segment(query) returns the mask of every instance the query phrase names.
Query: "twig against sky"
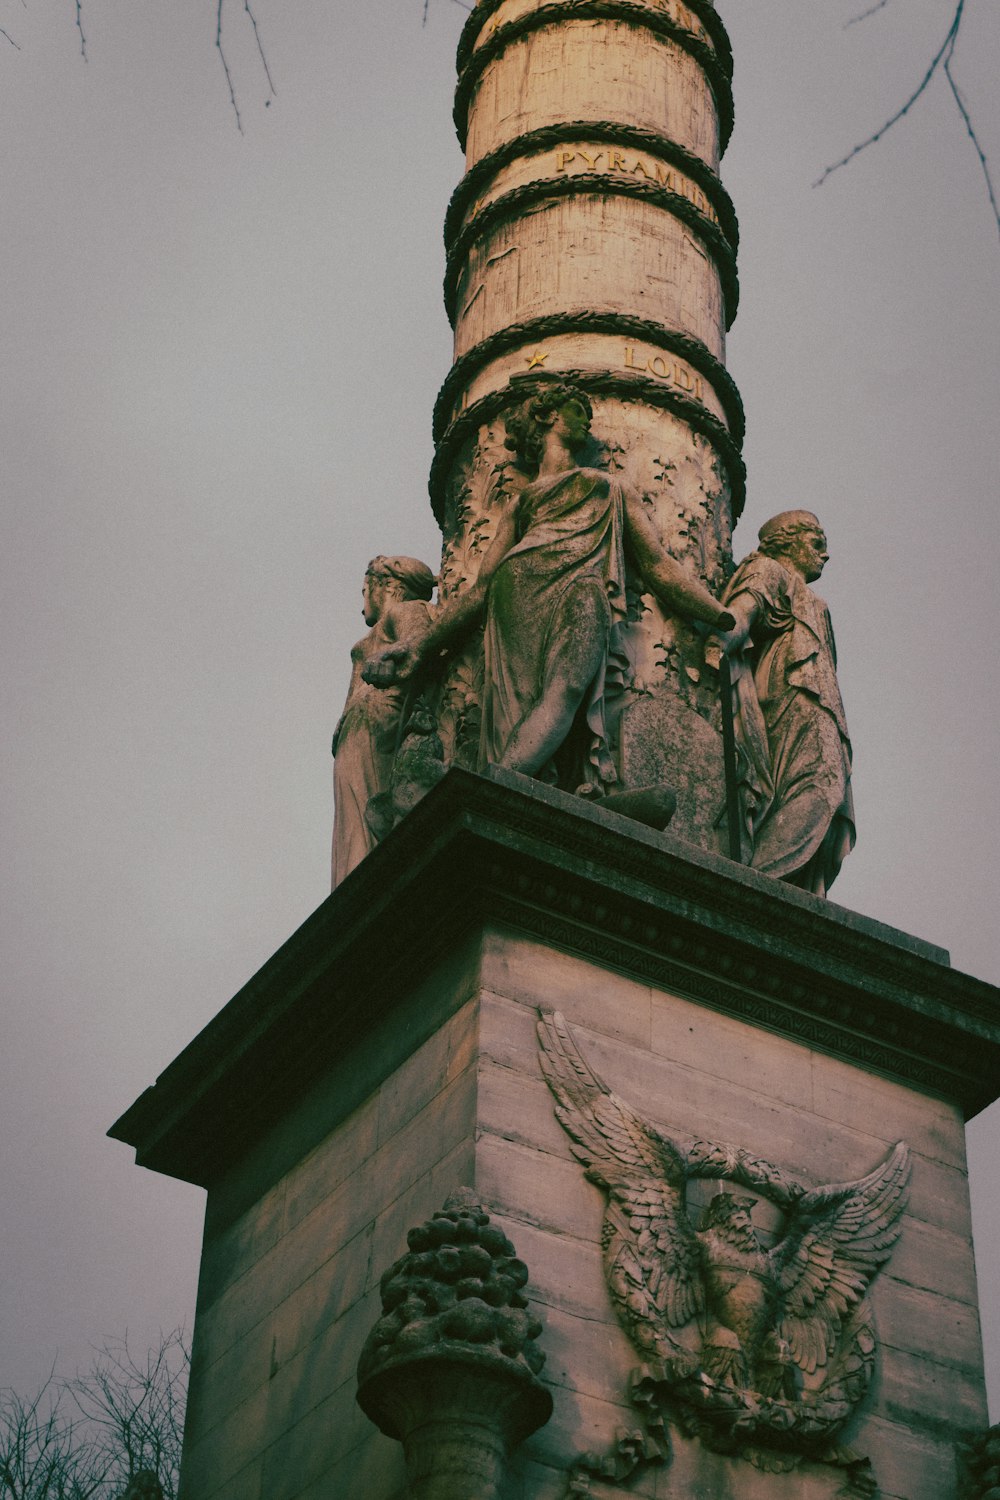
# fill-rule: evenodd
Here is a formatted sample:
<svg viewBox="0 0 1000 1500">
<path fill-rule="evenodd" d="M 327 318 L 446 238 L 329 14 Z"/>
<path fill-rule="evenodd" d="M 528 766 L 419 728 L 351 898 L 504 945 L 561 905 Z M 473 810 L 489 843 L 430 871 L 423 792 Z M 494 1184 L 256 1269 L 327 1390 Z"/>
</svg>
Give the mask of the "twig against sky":
<svg viewBox="0 0 1000 1500">
<path fill-rule="evenodd" d="M 877 1 L 862 12 L 852 17 L 845 24 L 845 29 L 850 26 L 867 19 L 885 7 L 889 2 L 889 0 L 875 0 Z"/>
<path fill-rule="evenodd" d="M 1000 234 L 1000 208 L 989 169 L 988 162 L 975 131 L 971 116 L 951 69 L 957 33 L 944 62 L 943 67 L 955 102 L 977 154 L 986 183 L 990 203 Z"/>
<path fill-rule="evenodd" d="M 970 112 L 959 89 L 951 69 L 955 49 L 965 14 L 966 0 L 957 0 L 957 5 L 943 43 L 934 56 L 923 78 L 902 106 L 875 132 L 856 146 L 838 161 L 827 167 L 813 185 L 821 186 L 832 173 L 845 166 L 864 150 L 880 141 L 894 125 L 904 118 L 926 91 L 939 67 L 944 72 L 951 92 L 968 134 L 977 153 L 986 182 L 992 212 L 1000 233 L 1000 212 L 987 160 L 976 133 Z M 868 9 L 853 18 L 847 25 L 864 20 L 884 8 L 889 0 L 879 0 Z"/>
<path fill-rule="evenodd" d="M 225 0 L 217 0 L 216 23 L 216 45 L 225 76 L 231 106 L 233 110 L 238 130 L 243 134 L 243 126 L 232 77 L 223 41 L 223 16 Z M 243 0 L 243 10 L 250 23 L 261 64 L 268 86 L 270 96 L 274 97 L 276 92 L 255 15 L 248 0 Z"/>
<path fill-rule="evenodd" d="M 935 55 L 922 80 L 903 105 L 875 132 L 853 148 L 842 158 L 825 169 L 814 186 L 821 186 L 832 173 L 846 165 L 864 150 L 880 141 L 894 125 L 907 115 L 924 93 L 949 50 L 953 48 L 962 21 L 966 0 L 959 0 L 944 42 Z M 882 6 L 875 6 L 867 15 L 873 14 Z M 865 19 L 864 15 L 855 19 Z"/>
<path fill-rule="evenodd" d="M 82 0 L 75 0 L 76 25 L 80 38 L 80 50 L 84 61 L 87 61 L 86 40 L 83 28 L 82 17 Z"/>
</svg>

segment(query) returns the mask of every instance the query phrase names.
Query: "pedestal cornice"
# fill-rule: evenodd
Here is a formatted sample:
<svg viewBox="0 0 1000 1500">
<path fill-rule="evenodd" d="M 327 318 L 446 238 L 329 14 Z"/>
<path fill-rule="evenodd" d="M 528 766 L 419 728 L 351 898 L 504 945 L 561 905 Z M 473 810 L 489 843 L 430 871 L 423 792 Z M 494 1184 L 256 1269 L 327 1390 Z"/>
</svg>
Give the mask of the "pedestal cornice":
<svg viewBox="0 0 1000 1500">
<path fill-rule="evenodd" d="M 945 951 L 522 777 L 495 771 L 487 779 L 455 768 L 317 910 L 112 1127 L 110 1135 L 135 1146 L 139 1164 L 206 1186 L 273 1125 L 332 1060 L 350 1053 L 415 984 L 471 932 L 497 926 L 519 931 L 952 1102 L 971 1117 L 1000 1094 L 1000 991 L 950 968 Z"/>
</svg>

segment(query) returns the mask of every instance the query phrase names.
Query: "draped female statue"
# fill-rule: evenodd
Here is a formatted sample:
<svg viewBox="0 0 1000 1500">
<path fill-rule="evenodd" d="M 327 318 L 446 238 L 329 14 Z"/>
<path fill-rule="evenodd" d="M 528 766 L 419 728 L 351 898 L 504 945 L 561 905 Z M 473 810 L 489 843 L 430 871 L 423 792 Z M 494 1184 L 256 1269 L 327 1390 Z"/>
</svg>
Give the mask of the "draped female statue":
<svg viewBox="0 0 1000 1500">
<path fill-rule="evenodd" d="M 855 841 L 851 788 L 851 748 L 836 672 L 836 650 L 828 608 L 808 585 L 819 577 L 828 558 L 826 537 L 816 516 L 807 511 L 788 511 L 771 518 L 759 531 L 759 548 L 742 562 L 725 591 L 725 601 L 737 624 L 715 649 L 729 656 L 741 807 L 752 850 L 751 867 L 818 894 L 825 894 Z"/>
<path fill-rule="evenodd" d="M 479 766 L 494 763 L 587 794 L 599 794 L 617 779 L 608 739 L 606 705 L 608 689 L 625 668 L 619 641 L 625 618 L 626 553 L 647 586 L 667 609 L 724 630 L 734 622 L 710 592 L 664 549 L 638 497 L 612 475 L 577 463 L 589 436 L 593 410 L 586 395 L 572 385 L 556 384 L 543 388 L 507 419 L 507 446 L 515 452 L 526 483 L 503 500 L 495 531 L 475 585 L 443 606 L 428 633 L 383 649 L 363 668 L 367 681 L 393 685 L 429 661 L 485 614 L 485 662 Z"/>
<path fill-rule="evenodd" d="M 380 692 L 363 678 L 364 665 L 401 638 L 415 643 L 430 627 L 430 600 L 436 581 L 428 565 L 406 556 L 376 556 L 367 567 L 363 591 L 363 614 L 370 631 L 352 648 L 352 674 L 345 707 L 333 736 L 335 817 L 334 822 L 332 872 L 334 888 L 374 846 L 377 839 L 366 815 L 370 800 L 388 789 L 394 758 L 402 738 L 411 693 L 401 685 Z"/>
</svg>

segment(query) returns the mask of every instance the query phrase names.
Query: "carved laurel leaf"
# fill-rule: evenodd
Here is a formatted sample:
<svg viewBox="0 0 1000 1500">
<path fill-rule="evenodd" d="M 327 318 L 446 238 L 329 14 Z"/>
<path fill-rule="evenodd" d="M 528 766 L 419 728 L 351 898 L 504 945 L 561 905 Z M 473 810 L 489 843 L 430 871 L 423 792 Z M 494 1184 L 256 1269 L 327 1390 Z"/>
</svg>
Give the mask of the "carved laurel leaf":
<svg viewBox="0 0 1000 1500">
<path fill-rule="evenodd" d="M 609 1197 L 602 1235 L 609 1289 L 622 1320 L 641 1348 L 662 1356 L 680 1352 L 666 1330 L 687 1324 L 704 1305 L 700 1247 L 687 1214 L 685 1200 L 685 1163 L 677 1148 L 608 1089 L 583 1058 L 559 1013 L 542 1012 L 538 1025 L 541 1068 L 556 1101 L 554 1109 L 590 1179 L 607 1190 Z"/>
<path fill-rule="evenodd" d="M 900 1232 L 899 1220 L 908 1198 L 909 1154 L 906 1145 L 900 1141 L 871 1173 L 854 1183 L 823 1186 L 801 1197 L 783 1240 L 769 1256 L 782 1295 L 783 1313 L 778 1332 L 787 1340 L 796 1363 L 810 1375 L 825 1364 L 840 1340 L 845 1320 L 863 1298 L 876 1272 L 887 1260 Z"/>
</svg>

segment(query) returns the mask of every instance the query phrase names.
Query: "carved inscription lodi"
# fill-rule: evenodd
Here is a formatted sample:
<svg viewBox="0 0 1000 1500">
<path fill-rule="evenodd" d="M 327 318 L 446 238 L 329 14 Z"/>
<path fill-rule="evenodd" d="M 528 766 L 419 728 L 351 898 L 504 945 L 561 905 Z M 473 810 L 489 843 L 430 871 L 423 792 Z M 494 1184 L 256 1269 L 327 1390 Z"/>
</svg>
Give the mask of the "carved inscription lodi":
<svg viewBox="0 0 1000 1500">
<path fill-rule="evenodd" d="M 704 397 L 704 383 L 702 377 L 681 362 L 661 354 L 648 354 L 643 350 L 637 350 L 634 345 L 626 345 L 624 349 L 623 367 L 628 370 L 649 373 L 701 401 Z"/>
</svg>

